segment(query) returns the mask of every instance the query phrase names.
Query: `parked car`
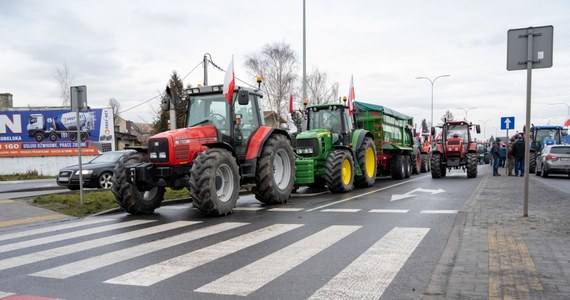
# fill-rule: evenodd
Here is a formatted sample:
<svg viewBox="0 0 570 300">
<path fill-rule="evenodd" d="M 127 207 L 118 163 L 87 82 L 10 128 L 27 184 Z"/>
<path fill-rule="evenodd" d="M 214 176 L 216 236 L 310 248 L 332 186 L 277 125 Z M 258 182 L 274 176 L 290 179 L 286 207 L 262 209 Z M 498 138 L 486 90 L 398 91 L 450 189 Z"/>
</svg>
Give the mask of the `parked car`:
<svg viewBox="0 0 570 300">
<path fill-rule="evenodd" d="M 117 151 L 105 152 L 97 156 L 87 163 L 82 164 L 82 171 L 83 187 L 91 188 L 110 189 L 112 186 L 113 171 L 119 160 L 121 158 L 129 153 L 134 152 L 134 150 L 123 150 Z M 79 189 L 79 165 L 72 165 L 61 169 L 56 177 L 56 181 L 59 186 L 65 186 L 71 190 L 75 190 Z"/>
<path fill-rule="evenodd" d="M 563 144 L 561 145 L 550 145 L 545 147 L 536 161 L 536 175 L 541 175 L 546 178 L 550 174 L 568 174 L 570 177 L 570 145 Z"/>
</svg>

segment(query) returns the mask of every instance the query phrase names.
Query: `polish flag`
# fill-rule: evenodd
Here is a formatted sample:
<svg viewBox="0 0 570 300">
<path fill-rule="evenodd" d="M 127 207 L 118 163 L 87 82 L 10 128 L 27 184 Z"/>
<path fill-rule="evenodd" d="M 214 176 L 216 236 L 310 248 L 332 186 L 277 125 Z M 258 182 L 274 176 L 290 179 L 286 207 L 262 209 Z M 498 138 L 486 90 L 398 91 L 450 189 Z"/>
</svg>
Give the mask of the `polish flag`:
<svg viewBox="0 0 570 300">
<path fill-rule="evenodd" d="M 290 90 L 289 105 L 289 111 L 291 115 L 294 111 L 293 104 L 293 95 L 291 91 Z"/>
<path fill-rule="evenodd" d="M 235 78 L 233 64 L 233 55 L 232 58 L 228 67 L 226 71 L 224 80 L 223 89 L 223 93 L 229 104 L 230 103 L 231 105 L 231 102 L 235 88 Z"/>
<path fill-rule="evenodd" d="M 353 77 L 351 74 L 351 79 L 349 91 L 348 96 L 348 106 L 349 116 L 352 116 L 354 108 L 353 106 L 353 102 L 355 99 L 354 86 L 353 81 Z"/>
</svg>

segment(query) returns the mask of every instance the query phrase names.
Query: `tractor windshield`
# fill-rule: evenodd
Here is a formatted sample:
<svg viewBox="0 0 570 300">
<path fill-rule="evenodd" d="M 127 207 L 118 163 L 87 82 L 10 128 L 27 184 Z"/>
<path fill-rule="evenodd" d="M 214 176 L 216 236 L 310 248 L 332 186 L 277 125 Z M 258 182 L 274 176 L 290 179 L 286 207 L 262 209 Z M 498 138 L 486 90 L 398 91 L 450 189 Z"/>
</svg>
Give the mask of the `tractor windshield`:
<svg viewBox="0 0 570 300">
<path fill-rule="evenodd" d="M 461 124 L 457 125 L 449 125 L 447 131 L 447 138 L 459 137 L 460 138 L 466 141 L 468 140 L 468 126 L 464 124 Z"/>
<path fill-rule="evenodd" d="M 212 124 L 223 134 L 229 135 L 229 126 L 231 117 L 230 116 L 228 102 L 222 94 L 208 94 L 206 95 L 194 95 L 190 96 L 187 120 L 187 127 L 190 127 L 202 124 Z"/>
<path fill-rule="evenodd" d="M 329 106 L 331 107 L 317 108 L 309 108 L 308 113 L 308 121 L 307 128 L 308 130 L 317 129 L 327 129 L 334 133 L 341 133 L 342 125 L 342 119 L 341 114 L 342 110 L 337 108 L 336 106 Z"/>
<path fill-rule="evenodd" d="M 553 140 L 556 141 L 557 137 L 557 129 L 537 129 L 534 143 L 535 142 L 540 145 L 543 143 L 545 139 L 549 140 Z"/>
</svg>

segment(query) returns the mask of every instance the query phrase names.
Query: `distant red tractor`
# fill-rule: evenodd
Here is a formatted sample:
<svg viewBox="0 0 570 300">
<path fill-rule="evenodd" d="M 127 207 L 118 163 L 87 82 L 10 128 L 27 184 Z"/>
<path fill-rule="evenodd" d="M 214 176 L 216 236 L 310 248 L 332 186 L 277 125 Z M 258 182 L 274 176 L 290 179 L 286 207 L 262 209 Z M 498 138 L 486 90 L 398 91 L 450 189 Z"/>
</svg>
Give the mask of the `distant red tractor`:
<svg viewBox="0 0 570 300">
<path fill-rule="evenodd" d="M 418 132 L 416 136 L 415 145 L 419 149 L 420 155 L 420 172 L 422 173 L 429 172 L 431 168 L 432 143 L 432 135 L 428 133 L 424 133 Z"/>
<path fill-rule="evenodd" d="M 441 127 L 442 129 L 440 136 L 437 140 L 432 152 L 431 167 L 432 178 L 439 178 L 446 175 L 446 171 L 453 168 L 467 170 L 467 178 L 475 178 L 477 175 L 478 157 L 476 141 L 471 136 L 471 130 L 475 127 L 477 133 L 480 133 L 480 125 L 475 125 L 466 121 L 445 121 Z M 435 128 L 432 127 L 432 135 L 435 135 Z"/>
<path fill-rule="evenodd" d="M 295 179 L 295 165 L 294 154 L 289 135 L 283 130 L 265 126 L 261 111 L 261 95 L 255 90 L 237 87 L 229 103 L 223 95 L 221 85 L 193 87 L 187 90 L 188 109 L 186 113 L 186 128 L 176 129 L 160 133 L 148 139 L 148 149 L 136 149 L 139 151 L 121 160 L 115 169 L 112 189 L 117 203 L 130 214 L 151 213 L 160 206 L 167 186 L 173 189 L 188 189 L 195 208 L 202 213 L 209 216 L 225 215 L 231 213 L 237 202 L 241 185 L 254 185 L 251 189 L 257 200 L 267 204 L 285 203 L 291 194 Z"/>
</svg>

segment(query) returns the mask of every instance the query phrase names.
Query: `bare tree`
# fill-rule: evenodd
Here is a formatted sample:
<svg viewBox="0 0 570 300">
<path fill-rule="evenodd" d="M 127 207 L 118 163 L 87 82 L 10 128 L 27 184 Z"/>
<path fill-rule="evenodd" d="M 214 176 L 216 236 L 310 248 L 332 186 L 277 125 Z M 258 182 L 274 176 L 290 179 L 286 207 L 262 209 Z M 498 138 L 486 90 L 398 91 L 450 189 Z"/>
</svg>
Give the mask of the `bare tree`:
<svg viewBox="0 0 570 300">
<path fill-rule="evenodd" d="M 338 98 L 338 84 L 336 82 L 329 86 L 328 81 L 327 74 L 318 70 L 318 68 L 314 68 L 307 78 L 307 85 L 308 91 L 309 103 L 314 104 L 323 104 L 328 103 L 337 102 Z"/>
<path fill-rule="evenodd" d="M 274 117 L 275 124 L 279 124 L 279 117 L 283 117 L 287 115 L 288 111 L 288 98 L 291 86 L 295 81 L 297 77 L 296 72 L 298 61 L 295 53 L 288 44 L 280 43 L 266 44 L 260 53 L 252 55 L 246 59 L 245 65 L 249 74 L 254 76 L 261 75 L 263 79 L 261 88 L 264 93 L 267 106 L 271 111 L 278 112 Z"/>
<path fill-rule="evenodd" d="M 442 115 L 441 121 L 444 122 L 447 120 L 448 121 L 453 121 L 454 119 L 453 113 L 449 110 L 447 110 L 443 116 Z"/>
<path fill-rule="evenodd" d="M 120 108 L 121 106 L 119 102 L 113 97 L 112 96 L 109 100 L 108 106 L 112 109 L 114 122 L 116 125 L 118 120 Z"/>
<path fill-rule="evenodd" d="M 60 97 L 62 101 L 62 106 L 70 106 L 70 88 L 73 84 L 74 76 L 69 69 L 66 63 L 64 62 L 61 67 L 56 70 L 55 78 L 58 82 L 60 90 Z"/>
</svg>

